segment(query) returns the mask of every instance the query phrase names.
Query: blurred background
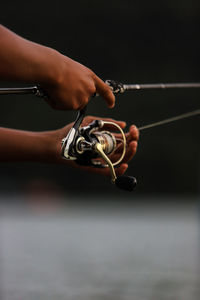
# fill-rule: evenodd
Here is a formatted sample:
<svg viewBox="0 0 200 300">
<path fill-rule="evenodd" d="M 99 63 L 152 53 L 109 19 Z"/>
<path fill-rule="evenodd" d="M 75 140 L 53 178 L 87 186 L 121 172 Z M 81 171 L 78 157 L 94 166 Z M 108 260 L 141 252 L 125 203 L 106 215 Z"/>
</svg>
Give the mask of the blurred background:
<svg viewBox="0 0 200 300">
<path fill-rule="evenodd" d="M 1 209 L 0 230 L 1 294 L 3 300 L 34 299 L 126 299 L 164 299 L 199 300 L 199 232 L 198 228 L 200 181 L 200 158 L 199 117 L 195 117 L 141 132 L 137 154 L 129 165 L 127 174 L 135 176 L 139 182 L 136 189 L 131 195 L 116 189 L 108 178 L 67 168 L 61 165 L 54 165 L 30 163 L 0 163 L 0 189 Z M 125 83 L 188 82 L 200 82 L 200 4 L 198 0 L 150 1 L 145 0 L 125 1 L 88 0 L 66 1 L 19 1 L 1 0 L 1 23 L 23 37 L 53 48 L 89 67 L 104 80 L 112 79 Z M 117 96 L 115 109 L 109 110 L 101 98 L 90 101 L 87 114 L 127 121 L 127 128 L 132 124 L 140 126 L 190 111 L 199 109 L 200 89 L 181 90 L 136 91 Z M 25 130 L 38 131 L 60 128 L 73 121 L 76 116 L 75 112 L 54 111 L 44 101 L 33 96 L 21 96 L 1 96 L 0 126 Z M 20 85 L 13 82 L 0 82 L 1 87 Z M 12 207 L 7 206 L 12 202 Z"/>
</svg>

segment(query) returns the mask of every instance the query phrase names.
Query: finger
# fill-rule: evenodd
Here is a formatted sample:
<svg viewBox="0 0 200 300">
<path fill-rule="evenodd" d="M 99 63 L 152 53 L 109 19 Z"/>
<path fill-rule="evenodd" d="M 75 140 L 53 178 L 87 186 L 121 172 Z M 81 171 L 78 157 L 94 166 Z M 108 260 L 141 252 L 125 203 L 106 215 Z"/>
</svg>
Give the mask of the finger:
<svg viewBox="0 0 200 300">
<path fill-rule="evenodd" d="M 132 141 L 128 147 L 126 151 L 126 153 L 124 157 L 122 162 L 125 163 L 129 162 L 133 158 L 136 153 L 137 149 L 137 143 L 136 141 Z M 118 160 L 121 156 L 123 149 L 122 145 L 121 148 L 117 149 L 114 154 L 110 156 L 111 161 L 114 162 Z"/>
<path fill-rule="evenodd" d="M 102 121 L 115 123 L 122 128 L 122 129 L 126 127 L 126 122 L 122 121 L 117 121 L 113 119 L 109 118 L 102 118 L 94 116 L 86 116 L 88 117 L 84 118 L 83 124 L 84 126 L 87 125 L 94 120 L 102 120 Z M 105 127 L 104 125 L 103 129 L 118 130 L 114 125 L 110 124 L 105 124 Z"/>
<path fill-rule="evenodd" d="M 75 163 L 71 161 L 70 162 L 68 161 L 67 165 L 73 167 L 78 168 L 84 171 L 96 174 L 99 174 L 105 176 L 111 176 L 110 171 L 110 169 L 108 167 L 104 168 L 98 168 L 82 166 L 78 165 Z M 119 176 L 123 174 L 124 174 L 128 167 L 129 166 L 125 163 L 121 164 L 115 168 L 116 175 Z"/>
<path fill-rule="evenodd" d="M 129 130 L 129 132 L 126 132 L 125 135 L 126 139 L 126 143 L 128 144 L 132 141 L 138 141 L 139 137 L 139 132 L 136 126 L 134 125 L 132 125 Z M 114 135 L 117 140 L 121 140 L 122 142 L 123 138 L 122 140 L 122 135 L 119 133 L 115 133 Z"/>
<path fill-rule="evenodd" d="M 95 75 L 94 80 L 96 88 L 96 92 L 105 99 L 106 102 L 109 108 L 113 108 L 115 104 L 115 97 L 110 88 L 107 84 L 102 81 L 99 77 Z"/>
<path fill-rule="evenodd" d="M 127 142 L 128 144 L 131 140 L 135 140 L 138 141 L 139 137 L 139 131 L 135 125 L 131 125 L 129 129 L 129 133 L 127 137 Z"/>
<path fill-rule="evenodd" d="M 122 162 L 129 163 L 127 162 L 131 161 L 136 153 L 137 149 L 137 141 L 132 141 L 129 145 L 125 155 Z"/>
<path fill-rule="evenodd" d="M 122 164 L 117 168 L 115 170 L 117 176 L 119 176 L 123 175 L 126 171 L 128 167 L 128 164 L 124 163 Z"/>
<path fill-rule="evenodd" d="M 93 173 L 100 174 L 106 176 L 111 176 L 110 169 L 107 167 L 103 169 L 95 168 L 88 167 L 87 170 L 88 171 Z M 128 165 L 124 163 L 119 166 L 120 167 L 115 168 L 115 172 L 117 176 L 120 176 L 124 174 L 128 167 Z M 86 170 L 85 167 L 84 170 Z"/>
<path fill-rule="evenodd" d="M 119 129 L 117 128 L 118 127 L 112 124 L 105 124 L 102 129 L 107 130 L 113 131 L 111 132 L 118 131 L 119 133 Z M 108 122 L 112 122 L 116 124 L 122 128 L 122 129 L 126 127 L 126 123 L 122 121 L 118 121 L 112 120 Z"/>
</svg>

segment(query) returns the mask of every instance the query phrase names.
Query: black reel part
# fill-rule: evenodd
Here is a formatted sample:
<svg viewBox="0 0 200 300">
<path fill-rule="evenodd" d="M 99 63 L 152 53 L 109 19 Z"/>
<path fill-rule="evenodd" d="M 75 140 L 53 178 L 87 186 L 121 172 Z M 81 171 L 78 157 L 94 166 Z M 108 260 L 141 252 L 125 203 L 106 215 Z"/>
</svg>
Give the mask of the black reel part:
<svg viewBox="0 0 200 300">
<path fill-rule="evenodd" d="M 115 185 L 120 189 L 126 190 L 127 191 L 131 191 L 129 192 L 133 191 L 133 190 L 136 186 L 137 185 L 137 181 L 135 177 L 122 175 L 122 176 L 117 177 L 115 181 Z"/>
</svg>

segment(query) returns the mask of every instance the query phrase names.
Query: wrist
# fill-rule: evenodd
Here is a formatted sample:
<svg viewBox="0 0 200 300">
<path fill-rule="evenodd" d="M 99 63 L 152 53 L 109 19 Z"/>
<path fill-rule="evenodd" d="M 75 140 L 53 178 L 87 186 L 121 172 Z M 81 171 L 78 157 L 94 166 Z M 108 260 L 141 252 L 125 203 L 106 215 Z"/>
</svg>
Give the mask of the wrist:
<svg viewBox="0 0 200 300">
<path fill-rule="evenodd" d="M 71 127 L 71 124 L 68 125 L 60 129 L 46 132 L 41 132 L 40 135 L 42 140 L 43 140 L 42 144 L 43 144 L 41 155 L 42 162 L 43 161 L 53 163 L 60 163 L 67 162 L 62 156 L 61 154 L 62 150 L 62 139 L 66 137 Z"/>
<path fill-rule="evenodd" d="M 42 132 L 38 133 L 37 138 L 39 144 L 38 151 L 36 151 L 36 157 L 35 155 L 36 160 L 43 162 L 52 163 L 56 162 L 59 158 L 61 155 L 61 140 L 59 144 L 56 134 L 56 131 L 48 131 L 46 132 Z"/>
</svg>

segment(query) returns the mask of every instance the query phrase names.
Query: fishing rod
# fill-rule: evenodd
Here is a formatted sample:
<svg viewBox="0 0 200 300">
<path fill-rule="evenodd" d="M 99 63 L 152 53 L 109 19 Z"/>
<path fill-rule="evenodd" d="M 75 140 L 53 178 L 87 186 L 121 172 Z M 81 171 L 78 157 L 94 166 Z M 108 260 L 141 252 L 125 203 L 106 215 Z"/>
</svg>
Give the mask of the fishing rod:
<svg viewBox="0 0 200 300">
<path fill-rule="evenodd" d="M 111 89 L 114 94 L 121 94 L 127 91 L 140 90 L 162 89 L 175 89 L 194 88 L 200 88 L 200 83 L 163 83 L 143 84 L 123 84 L 119 82 L 112 80 L 106 80 L 105 82 Z M 36 85 L 36 86 L 27 87 L 9 88 L 0 88 L 0 95 L 15 94 L 33 94 L 39 97 L 42 97 L 47 96 L 40 86 Z M 97 93 L 96 96 L 98 95 Z"/>
<path fill-rule="evenodd" d="M 46 95 L 46 93 L 37 85 L 35 86 L 26 87 L 8 88 L 0 88 L 0 95 L 9 95 L 18 94 L 22 95 L 27 94 L 32 94 L 39 97 L 45 97 Z"/>
<path fill-rule="evenodd" d="M 132 191 L 138 182 L 135 177 L 125 175 L 117 177 L 116 175 L 115 168 L 122 162 L 125 155 L 127 146 L 126 143 L 126 138 L 124 133 L 120 126 L 115 123 L 101 120 L 95 120 L 86 126 L 81 127 L 81 125 L 86 113 L 86 107 L 79 111 L 76 119 L 72 127 L 66 137 L 62 141 L 62 157 L 68 160 L 71 160 L 82 166 L 89 166 L 97 168 L 109 168 L 111 176 L 111 181 L 119 188 L 125 190 Z M 111 89 L 114 94 L 121 94 L 126 91 L 160 89 L 172 89 L 195 88 L 200 88 L 200 83 L 167 83 L 145 84 L 124 84 L 111 80 L 106 80 L 106 83 Z M 33 94 L 39 97 L 49 97 L 41 88 L 42 87 L 36 85 L 31 87 L 11 88 L 0 88 L 0 95 L 13 94 Z M 200 114 L 200 109 L 196 110 L 179 115 L 156 122 L 139 127 L 139 131 L 141 131 L 173 122 L 195 116 Z M 113 126 L 121 135 L 121 139 L 117 138 L 112 132 L 103 130 L 105 125 Z M 118 160 L 114 162 L 110 158 L 116 151 L 122 143 L 122 151 Z M 93 96 L 99 96 L 97 94 Z"/>
</svg>

